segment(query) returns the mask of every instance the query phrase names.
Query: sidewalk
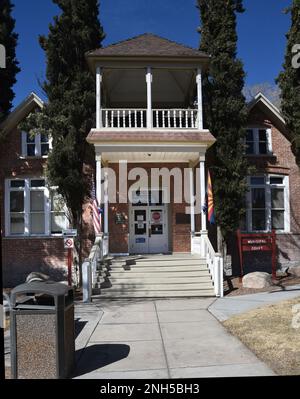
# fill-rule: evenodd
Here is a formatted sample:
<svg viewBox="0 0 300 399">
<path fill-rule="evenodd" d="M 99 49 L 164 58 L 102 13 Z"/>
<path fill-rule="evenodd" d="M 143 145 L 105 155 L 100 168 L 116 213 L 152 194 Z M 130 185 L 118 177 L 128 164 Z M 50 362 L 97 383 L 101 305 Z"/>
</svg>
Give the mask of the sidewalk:
<svg viewBox="0 0 300 399">
<path fill-rule="evenodd" d="M 236 338 L 229 334 L 221 323 L 207 310 L 217 299 L 177 299 L 172 300 L 155 300 L 143 301 L 133 300 L 109 302 L 103 301 L 90 305 L 76 304 L 76 317 L 79 328 L 77 340 L 77 367 L 75 378 L 110 379 L 192 378 L 211 377 L 268 376 L 275 374 L 251 352 Z"/>
<path fill-rule="evenodd" d="M 270 292 L 266 292 L 248 295 L 243 295 L 231 297 L 226 297 L 218 299 L 208 308 L 209 312 L 215 316 L 218 320 L 222 322 L 233 316 L 237 314 L 243 313 L 258 307 L 269 305 L 282 301 L 289 300 L 300 296 L 300 285 L 286 287 L 284 290 L 275 290 Z"/>
</svg>

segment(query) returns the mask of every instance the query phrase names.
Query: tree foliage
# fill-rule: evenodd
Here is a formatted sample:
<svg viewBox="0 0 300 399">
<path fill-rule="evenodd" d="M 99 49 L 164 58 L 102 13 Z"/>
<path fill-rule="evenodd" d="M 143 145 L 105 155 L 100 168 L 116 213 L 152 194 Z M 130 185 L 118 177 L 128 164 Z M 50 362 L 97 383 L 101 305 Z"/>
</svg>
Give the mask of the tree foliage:
<svg viewBox="0 0 300 399">
<path fill-rule="evenodd" d="M 283 66 L 284 70 L 280 74 L 278 78 L 278 82 L 281 89 L 281 97 L 282 101 L 281 106 L 282 112 L 292 139 L 292 148 L 297 160 L 298 165 L 300 166 L 300 65 L 299 61 L 300 59 L 299 55 L 300 51 L 300 0 L 293 0 L 292 6 L 288 10 L 291 14 L 291 28 L 287 35 L 287 47 L 286 51 L 285 62 Z M 295 44 L 299 46 L 294 49 Z"/>
<path fill-rule="evenodd" d="M 245 74 L 243 70 L 243 63 L 237 59 L 237 42 L 236 21 L 237 13 L 244 12 L 242 0 L 198 0 L 198 6 L 200 13 L 202 24 L 200 31 L 201 35 L 200 50 L 211 55 L 210 71 L 204 73 L 203 80 L 204 94 L 204 108 L 206 125 L 217 139 L 217 142 L 214 149 L 215 163 L 212 169 L 214 190 L 216 206 L 217 222 L 225 239 L 238 228 L 241 217 L 245 211 L 245 195 L 247 190 L 246 177 L 248 173 L 248 164 L 244 154 L 244 146 L 245 130 L 247 119 L 247 108 L 243 92 Z"/>
<path fill-rule="evenodd" d="M 0 42 L 6 49 L 6 69 L 0 69 L 0 122 L 4 120 L 9 113 L 12 107 L 12 102 L 15 96 L 13 91 L 13 87 L 16 82 L 16 74 L 20 71 L 16 57 L 16 50 L 18 35 L 14 32 L 15 26 L 15 20 L 12 16 L 13 5 L 10 0 L 0 0 Z"/>
<path fill-rule="evenodd" d="M 53 22 L 50 26 L 48 36 L 41 36 L 39 40 L 42 48 L 46 52 L 47 64 L 46 81 L 42 84 L 48 101 L 41 113 L 31 114 L 26 122 L 27 126 L 32 134 L 41 133 L 51 135 L 53 142 L 53 149 L 49 157 L 47 168 L 47 172 L 50 184 L 58 187 L 58 191 L 64 198 L 68 207 L 71 211 L 73 225 L 80 229 L 82 213 L 82 207 L 86 197 L 90 194 L 90 187 L 89 180 L 84 168 L 85 164 L 94 161 L 94 153 L 92 147 L 87 144 L 86 138 L 91 128 L 95 126 L 95 78 L 89 70 L 85 57 L 86 52 L 100 47 L 104 36 L 103 29 L 99 21 L 99 5 L 98 0 L 53 0 L 61 10 L 61 14 L 55 17 Z"/>
</svg>

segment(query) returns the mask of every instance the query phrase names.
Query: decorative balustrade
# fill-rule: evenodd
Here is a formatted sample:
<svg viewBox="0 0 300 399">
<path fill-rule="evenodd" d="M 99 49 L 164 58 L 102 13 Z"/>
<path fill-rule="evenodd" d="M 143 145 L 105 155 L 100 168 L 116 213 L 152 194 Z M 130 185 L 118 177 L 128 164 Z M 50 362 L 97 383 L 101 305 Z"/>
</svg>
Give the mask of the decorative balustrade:
<svg viewBox="0 0 300 399">
<path fill-rule="evenodd" d="M 150 126 L 154 129 L 198 129 L 198 111 L 194 109 L 156 109 L 152 110 L 152 121 L 147 121 L 147 109 L 102 109 L 102 123 L 104 128 L 114 128 L 120 129 L 124 128 L 129 129 L 142 129 Z"/>
</svg>

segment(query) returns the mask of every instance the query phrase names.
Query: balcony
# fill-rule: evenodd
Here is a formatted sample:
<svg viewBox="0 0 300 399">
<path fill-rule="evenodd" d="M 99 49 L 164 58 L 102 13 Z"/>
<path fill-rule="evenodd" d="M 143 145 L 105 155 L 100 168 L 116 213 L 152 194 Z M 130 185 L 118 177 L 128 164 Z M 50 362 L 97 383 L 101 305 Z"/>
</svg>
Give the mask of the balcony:
<svg viewBox="0 0 300 399">
<path fill-rule="evenodd" d="M 198 117 L 199 113 L 197 109 L 154 109 L 149 113 L 150 117 L 148 118 L 148 113 L 147 109 L 124 109 L 108 108 L 106 109 L 102 109 L 102 127 L 106 129 L 141 129 L 145 128 L 156 129 L 199 129 L 199 119 Z"/>
</svg>

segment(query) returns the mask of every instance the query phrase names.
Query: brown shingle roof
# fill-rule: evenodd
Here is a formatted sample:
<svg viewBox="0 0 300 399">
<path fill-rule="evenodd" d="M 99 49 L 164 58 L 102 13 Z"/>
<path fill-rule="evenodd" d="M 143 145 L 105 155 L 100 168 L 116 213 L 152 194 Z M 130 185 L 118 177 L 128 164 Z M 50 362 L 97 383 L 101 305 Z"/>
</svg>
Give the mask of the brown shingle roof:
<svg viewBox="0 0 300 399">
<path fill-rule="evenodd" d="M 138 57 L 142 56 L 165 57 L 180 57 L 203 58 L 210 58 L 207 54 L 199 51 L 195 49 L 175 42 L 150 33 L 146 33 L 136 37 L 110 45 L 106 47 L 94 50 L 87 54 L 88 57 L 99 56 L 109 57 L 113 56 L 120 57 L 136 56 Z"/>
</svg>

